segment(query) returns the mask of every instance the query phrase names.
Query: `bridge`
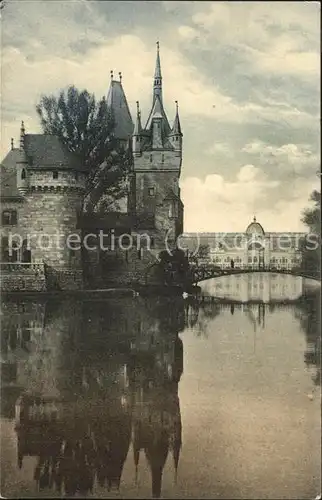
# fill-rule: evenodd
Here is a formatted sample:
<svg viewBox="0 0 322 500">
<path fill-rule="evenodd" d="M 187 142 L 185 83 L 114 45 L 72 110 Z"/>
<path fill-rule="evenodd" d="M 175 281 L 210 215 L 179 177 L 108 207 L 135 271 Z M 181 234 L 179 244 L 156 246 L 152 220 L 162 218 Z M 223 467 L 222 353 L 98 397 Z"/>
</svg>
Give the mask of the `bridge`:
<svg viewBox="0 0 322 500">
<path fill-rule="evenodd" d="M 224 276 L 237 275 L 243 274 L 263 272 L 296 276 L 321 281 L 321 279 L 307 270 L 304 270 L 300 268 L 278 268 L 271 266 L 262 266 L 236 267 L 222 268 L 210 265 L 204 265 L 198 266 L 194 264 L 191 264 L 190 269 L 192 283 L 196 284 L 201 281 L 217 278 Z"/>
</svg>

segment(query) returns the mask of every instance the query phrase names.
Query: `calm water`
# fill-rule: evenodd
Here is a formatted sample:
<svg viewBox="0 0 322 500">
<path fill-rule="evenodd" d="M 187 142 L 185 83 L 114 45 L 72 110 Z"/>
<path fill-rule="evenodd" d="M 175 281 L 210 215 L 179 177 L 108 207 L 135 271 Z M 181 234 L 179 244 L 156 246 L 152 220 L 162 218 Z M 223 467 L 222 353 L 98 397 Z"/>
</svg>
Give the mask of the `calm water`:
<svg viewBox="0 0 322 500">
<path fill-rule="evenodd" d="M 266 277 L 259 274 L 211 281 L 203 284 L 203 293 L 208 296 L 215 295 L 227 301 L 157 297 L 75 301 L 7 301 L 2 303 L 2 316 L 1 495 L 10 498 L 85 495 L 100 497 L 149 498 L 153 496 L 167 498 L 314 499 L 320 490 L 320 388 L 319 297 L 313 287 L 298 278 Z M 29 408 L 32 421 L 15 431 L 15 404 L 21 393 L 51 399 L 52 420 L 42 417 L 41 406 Z M 306 299 L 291 303 L 284 302 L 304 294 L 309 294 Z"/>
</svg>

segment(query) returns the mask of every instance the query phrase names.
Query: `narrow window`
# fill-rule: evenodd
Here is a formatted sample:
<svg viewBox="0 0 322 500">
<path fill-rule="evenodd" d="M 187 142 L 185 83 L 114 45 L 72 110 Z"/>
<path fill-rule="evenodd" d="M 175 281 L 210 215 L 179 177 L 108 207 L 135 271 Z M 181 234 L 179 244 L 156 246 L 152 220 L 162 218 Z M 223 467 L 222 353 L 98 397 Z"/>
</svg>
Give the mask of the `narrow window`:
<svg viewBox="0 0 322 500">
<path fill-rule="evenodd" d="M 75 174 L 75 180 L 78 181 L 79 180 L 79 176 L 77 171 Z"/>
<path fill-rule="evenodd" d="M 152 163 L 153 158 L 152 157 L 152 153 L 150 156 L 150 162 Z"/>
<path fill-rule="evenodd" d="M 21 179 L 24 180 L 26 179 L 26 172 L 24 168 L 21 173 Z"/>
<path fill-rule="evenodd" d="M 161 160 L 163 164 L 164 162 L 164 154 L 162 154 L 162 160 Z"/>
<path fill-rule="evenodd" d="M 16 225 L 17 223 L 17 211 L 15 210 L 7 210 L 2 212 L 2 225 L 6 226 L 11 225 Z"/>
<path fill-rule="evenodd" d="M 149 196 L 154 196 L 155 194 L 155 189 L 156 188 L 153 187 L 149 188 L 148 192 Z"/>
<path fill-rule="evenodd" d="M 53 173 L 53 179 L 58 179 L 58 173 L 59 172 L 55 171 Z"/>
</svg>

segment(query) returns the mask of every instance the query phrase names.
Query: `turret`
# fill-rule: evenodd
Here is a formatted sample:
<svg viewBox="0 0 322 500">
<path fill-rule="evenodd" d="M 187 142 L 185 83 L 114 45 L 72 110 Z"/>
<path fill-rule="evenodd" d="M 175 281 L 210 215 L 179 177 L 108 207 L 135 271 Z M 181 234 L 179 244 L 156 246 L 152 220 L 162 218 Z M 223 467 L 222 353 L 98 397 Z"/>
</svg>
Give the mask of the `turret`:
<svg viewBox="0 0 322 500">
<path fill-rule="evenodd" d="M 28 172 L 28 162 L 25 150 L 25 129 L 23 120 L 21 124 L 20 135 L 20 142 L 18 158 L 16 164 L 17 188 L 21 195 L 25 195 L 27 193 L 29 185 Z"/>
<path fill-rule="evenodd" d="M 175 101 L 176 107 L 176 113 L 172 129 L 170 135 L 169 133 L 169 137 L 173 146 L 175 150 L 181 152 L 182 150 L 182 140 L 183 134 L 182 134 L 180 122 L 178 108 L 178 101 Z"/>
<path fill-rule="evenodd" d="M 137 106 L 137 113 L 135 126 L 132 139 L 132 149 L 133 153 L 135 156 L 139 156 L 141 152 L 141 144 L 142 138 L 141 134 L 142 130 L 141 121 L 141 114 L 139 108 L 139 103 L 138 101 L 136 102 Z"/>
</svg>

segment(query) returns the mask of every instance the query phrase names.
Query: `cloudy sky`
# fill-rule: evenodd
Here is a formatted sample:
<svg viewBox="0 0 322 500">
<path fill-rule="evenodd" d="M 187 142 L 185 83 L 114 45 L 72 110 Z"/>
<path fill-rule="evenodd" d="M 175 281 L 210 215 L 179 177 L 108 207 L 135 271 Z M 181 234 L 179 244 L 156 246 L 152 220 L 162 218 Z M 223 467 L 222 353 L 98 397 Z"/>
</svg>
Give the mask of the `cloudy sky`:
<svg viewBox="0 0 322 500">
<path fill-rule="evenodd" d="M 184 138 L 184 150 L 181 186 L 185 209 L 185 231 L 243 231 L 255 213 L 266 231 L 302 230 L 301 213 L 313 188 L 320 184 L 316 172 L 320 167 L 320 54 L 320 6 L 318 2 L 169 2 L 85 1 L 8 1 L 2 11 L 2 157 L 10 147 L 10 137 L 18 138 L 21 119 L 25 121 L 27 132 L 40 132 L 35 106 L 42 94 L 53 93 L 70 84 L 87 89 L 100 97 L 108 92 L 111 69 L 122 72 L 124 87 L 133 116 L 136 100 L 140 101 L 143 119 L 147 117 L 151 100 L 156 40 L 160 41 L 164 101 L 169 120 L 173 120 L 175 108 L 174 101 L 178 99 Z"/>
</svg>

